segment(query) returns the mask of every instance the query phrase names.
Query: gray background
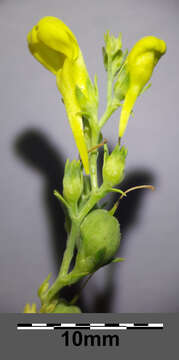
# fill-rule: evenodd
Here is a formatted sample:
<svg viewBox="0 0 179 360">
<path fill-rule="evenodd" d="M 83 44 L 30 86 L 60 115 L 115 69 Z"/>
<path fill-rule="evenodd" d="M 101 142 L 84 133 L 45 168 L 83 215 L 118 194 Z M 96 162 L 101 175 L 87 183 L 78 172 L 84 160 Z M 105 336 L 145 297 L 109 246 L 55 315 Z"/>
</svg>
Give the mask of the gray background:
<svg viewBox="0 0 179 360">
<path fill-rule="evenodd" d="M 129 195 L 127 200 L 122 201 L 118 216 L 122 226 L 123 237 L 119 254 L 127 259 L 123 264 L 112 264 L 110 271 L 106 268 L 99 271 L 89 283 L 84 292 L 82 305 L 84 311 L 100 312 L 172 312 L 178 310 L 179 291 L 178 280 L 179 265 L 178 256 L 179 251 L 178 230 L 178 134 L 179 130 L 178 117 L 178 0 L 149 0 L 112 0 L 108 1 L 66 0 L 0 0 L 0 86 L 1 90 L 0 103 L 1 122 L 0 141 L 1 170 L 0 179 L 0 312 L 21 312 L 26 302 L 37 301 L 36 289 L 50 271 L 55 278 L 64 244 L 63 218 L 60 207 L 52 195 L 52 190 L 61 186 L 62 175 L 65 158 L 77 156 L 77 151 L 59 94 L 56 88 L 54 76 L 35 61 L 28 51 L 26 43 L 26 34 L 39 19 L 48 15 L 59 17 L 70 27 L 77 37 L 86 61 L 90 75 L 98 74 L 101 101 L 100 115 L 104 109 L 105 103 L 106 79 L 102 61 L 101 50 L 104 32 L 108 29 L 115 35 L 122 31 L 124 47 L 130 48 L 141 36 L 154 35 L 165 40 L 168 47 L 167 55 L 162 58 L 152 78 L 152 88 L 147 91 L 135 105 L 135 119 L 131 119 L 124 140 L 128 147 L 127 174 L 123 187 L 145 183 L 152 183 L 156 185 L 156 192 L 144 191 Z M 117 139 L 117 132 L 119 113 L 116 113 L 104 129 L 103 133 L 113 148 Z"/>
</svg>

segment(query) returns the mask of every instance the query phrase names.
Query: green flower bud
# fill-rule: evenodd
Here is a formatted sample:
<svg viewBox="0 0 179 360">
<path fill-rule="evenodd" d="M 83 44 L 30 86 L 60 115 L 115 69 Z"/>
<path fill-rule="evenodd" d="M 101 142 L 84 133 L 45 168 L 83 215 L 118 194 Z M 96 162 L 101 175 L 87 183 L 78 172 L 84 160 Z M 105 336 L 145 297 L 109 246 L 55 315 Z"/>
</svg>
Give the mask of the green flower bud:
<svg viewBox="0 0 179 360">
<path fill-rule="evenodd" d="M 112 35 L 110 37 L 109 31 L 106 31 L 108 32 L 104 35 L 105 45 L 105 50 L 108 56 L 114 56 L 120 49 L 121 51 L 122 43 L 122 37 L 121 32 L 117 38 Z"/>
<path fill-rule="evenodd" d="M 64 300 L 62 299 L 56 306 L 54 310 L 53 309 L 53 313 L 81 313 L 81 311 L 79 307 L 78 306 L 70 305 Z"/>
<path fill-rule="evenodd" d="M 122 182 L 123 178 L 124 178 L 125 162 L 127 154 L 127 150 L 124 146 L 120 149 L 120 145 L 116 145 L 116 146 L 110 155 L 106 155 L 106 157 L 103 166 L 103 183 L 112 187 Z"/>
<path fill-rule="evenodd" d="M 122 50 L 122 34 L 120 33 L 118 37 L 114 37 L 114 36 L 109 34 L 109 30 L 104 36 L 105 43 L 105 47 L 103 47 L 103 59 L 105 70 L 107 71 L 111 71 L 113 79 L 116 75 L 117 75 L 119 71 L 125 60 L 127 54 L 126 50 L 124 53 Z M 110 70 L 109 69 L 108 67 L 110 67 Z"/>
<path fill-rule="evenodd" d="M 70 163 L 69 159 L 67 159 L 65 167 L 65 171 L 63 181 L 63 193 L 64 197 L 68 202 L 72 204 L 76 203 L 79 199 L 83 190 L 83 176 L 81 168 L 80 160 L 78 161 L 74 160 Z"/>
<path fill-rule="evenodd" d="M 100 267 L 110 262 L 117 251 L 119 247 L 120 241 L 120 227 L 119 223 L 115 217 L 111 216 L 107 210 L 97 209 L 88 214 L 88 215 L 84 220 L 82 224 L 80 229 L 81 233 L 81 243 L 79 251 L 77 255 L 74 272 L 78 273 L 87 271 L 89 273 L 96 271 Z"/>
</svg>

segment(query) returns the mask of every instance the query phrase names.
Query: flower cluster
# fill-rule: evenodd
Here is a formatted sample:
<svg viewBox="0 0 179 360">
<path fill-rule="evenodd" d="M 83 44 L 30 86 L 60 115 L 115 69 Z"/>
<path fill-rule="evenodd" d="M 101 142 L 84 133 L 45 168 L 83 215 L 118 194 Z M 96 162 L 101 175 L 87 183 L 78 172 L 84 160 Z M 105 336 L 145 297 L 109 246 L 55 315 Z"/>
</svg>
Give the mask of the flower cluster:
<svg viewBox="0 0 179 360">
<path fill-rule="evenodd" d="M 103 56 L 104 66 L 107 73 L 107 101 L 106 110 L 98 121 L 98 113 L 99 95 L 96 75 L 93 83 L 89 76 L 82 53 L 76 38 L 70 29 L 60 20 L 54 17 L 44 17 L 28 34 L 27 39 L 30 52 L 43 66 L 56 76 L 56 83 L 65 106 L 68 118 L 80 156 L 80 160 L 66 160 L 63 182 L 63 195 L 55 189 L 54 194 L 60 201 L 64 210 L 66 220 L 65 227 L 68 237 L 66 247 L 58 276 L 54 283 L 50 286 L 49 282 L 50 274 L 44 281 L 37 292 L 41 302 L 40 312 L 74 312 L 79 313 L 80 309 L 74 305 L 74 299 L 69 303 L 58 296 L 60 290 L 95 272 L 101 267 L 113 262 L 122 261 L 123 259 L 115 257 L 119 247 L 121 238 L 120 225 L 114 214 L 117 204 L 110 210 L 104 209 L 100 202 L 108 193 L 114 191 L 125 197 L 129 189 L 125 192 L 115 187 L 124 180 L 127 152 L 127 148 L 120 143 L 123 137 L 136 100 L 149 86 L 149 81 L 152 75 L 153 71 L 159 60 L 166 51 L 166 45 L 164 41 L 152 36 L 147 36 L 139 40 L 134 46 L 130 52 L 122 50 L 122 36 L 115 37 L 107 32 L 104 38 Z M 121 107 L 117 143 L 110 154 L 101 130 L 112 114 L 112 113 Z M 104 145 L 104 154 L 102 172 L 102 183 L 99 187 L 98 176 L 98 149 Z M 36 304 L 27 304 L 23 312 L 36 312 Z M 75 266 L 70 271 L 70 266 L 76 250 Z"/>
</svg>

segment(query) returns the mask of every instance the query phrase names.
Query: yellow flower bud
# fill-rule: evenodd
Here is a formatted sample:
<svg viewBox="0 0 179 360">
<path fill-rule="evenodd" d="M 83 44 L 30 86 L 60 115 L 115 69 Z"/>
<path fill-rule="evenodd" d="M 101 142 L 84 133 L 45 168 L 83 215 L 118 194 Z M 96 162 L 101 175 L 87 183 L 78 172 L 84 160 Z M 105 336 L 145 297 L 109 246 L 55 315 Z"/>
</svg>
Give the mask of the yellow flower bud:
<svg viewBox="0 0 179 360">
<path fill-rule="evenodd" d="M 78 86 L 84 93 L 87 92 L 86 86 L 88 75 L 81 51 L 74 35 L 68 27 L 60 20 L 54 17 L 45 17 L 38 22 L 28 34 L 27 38 L 29 49 L 34 57 L 44 66 L 54 74 L 56 75 L 58 88 L 61 92 L 66 109 L 70 124 L 86 173 L 89 173 L 88 153 L 83 130 L 82 118 L 80 114 L 81 109 L 76 98 L 76 86 Z"/>
<path fill-rule="evenodd" d="M 138 41 L 134 46 L 128 55 L 125 64 L 125 69 L 129 76 L 129 86 L 125 98 L 120 118 L 119 133 L 119 137 L 123 137 L 128 121 L 129 117 L 135 102 L 137 98 L 151 77 L 153 72 L 154 68 L 158 62 L 161 56 L 165 54 L 166 50 L 166 45 L 164 41 L 157 38 L 153 36 L 147 36 Z"/>
</svg>

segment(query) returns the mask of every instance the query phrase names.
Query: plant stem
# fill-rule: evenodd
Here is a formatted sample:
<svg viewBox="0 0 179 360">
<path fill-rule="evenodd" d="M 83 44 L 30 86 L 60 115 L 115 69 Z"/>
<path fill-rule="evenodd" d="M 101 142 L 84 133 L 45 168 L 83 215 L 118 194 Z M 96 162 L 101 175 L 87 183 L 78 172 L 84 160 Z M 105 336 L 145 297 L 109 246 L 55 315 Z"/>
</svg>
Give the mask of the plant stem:
<svg viewBox="0 0 179 360">
<path fill-rule="evenodd" d="M 108 62 L 108 66 L 107 81 L 107 106 L 108 108 L 112 101 L 112 94 L 113 86 L 112 88 L 113 82 L 112 67 L 112 60 L 109 56 Z"/>
<path fill-rule="evenodd" d="M 99 125 L 100 129 L 104 126 L 107 121 L 113 113 L 115 110 L 115 108 L 110 105 L 108 106 L 107 107 L 104 113 L 99 122 Z"/>
<path fill-rule="evenodd" d="M 98 185 L 97 170 L 97 161 L 98 153 L 97 149 L 96 149 L 92 151 L 90 155 L 90 171 L 91 181 L 92 191 L 96 191 L 98 189 Z M 98 143 L 94 144 L 92 145 L 94 146 L 98 145 L 96 144 Z"/>
<path fill-rule="evenodd" d="M 68 272 L 69 267 L 73 256 L 76 239 L 78 237 L 79 233 L 79 226 L 78 222 L 74 221 L 72 221 L 71 229 L 67 242 L 66 250 L 65 250 L 61 266 L 59 274 L 59 276 L 65 276 Z"/>
<path fill-rule="evenodd" d="M 78 220 L 80 221 L 80 224 L 84 218 L 89 212 L 96 204 L 96 203 L 106 195 L 108 191 L 108 189 L 107 189 L 102 185 L 96 192 L 92 192 L 90 197 L 89 199 L 81 210 L 78 216 Z"/>
<path fill-rule="evenodd" d="M 45 299 L 47 302 L 53 298 L 56 294 L 64 285 L 63 278 L 67 275 L 71 261 L 73 256 L 76 240 L 79 235 L 80 227 L 79 222 L 77 221 L 72 220 L 71 230 L 68 238 L 67 243 L 66 250 L 65 250 L 62 262 L 59 273 L 55 281 L 48 291 L 46 296 Z"/>
<path fill-rule="evenodd" d="M 99 122 L 99 125 L 100 129 L 102 128 L 112 114 L 115 110 L 115 107 L 112 106 L 112 101 L 113 83 L 112 66 L 112 61 L 110 57 L 108 60 L 107 81 L 107 106 L 105 111 Z"/>
</svg>

